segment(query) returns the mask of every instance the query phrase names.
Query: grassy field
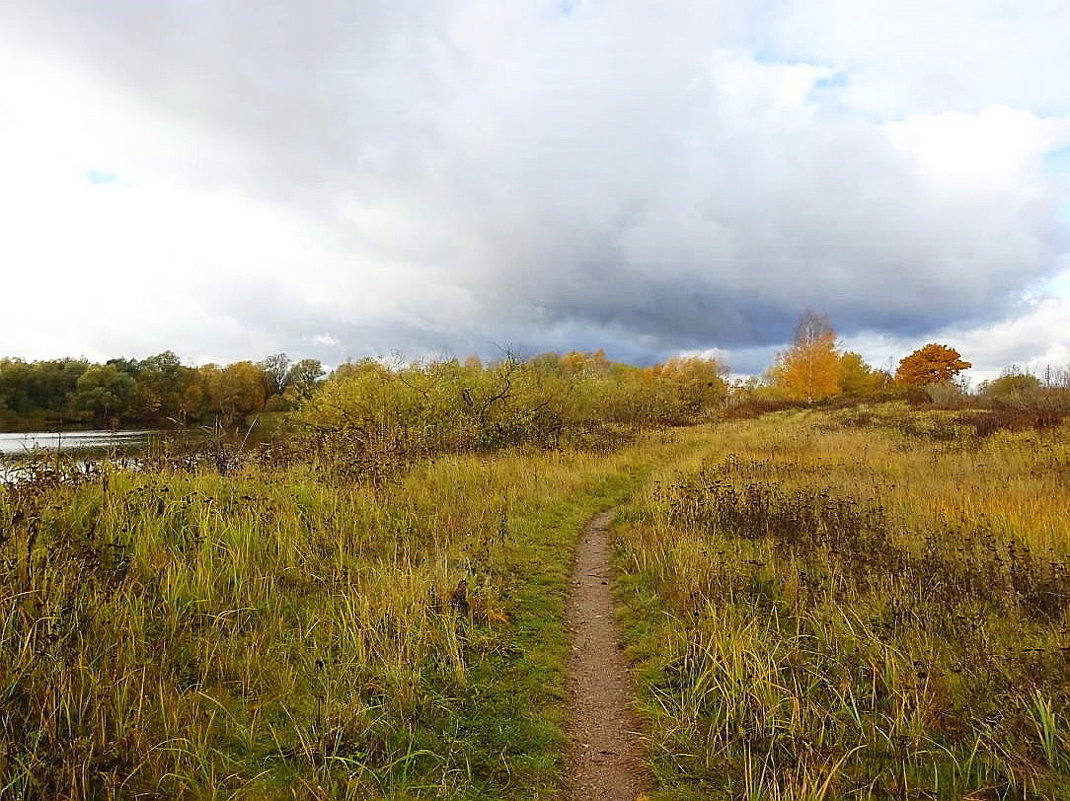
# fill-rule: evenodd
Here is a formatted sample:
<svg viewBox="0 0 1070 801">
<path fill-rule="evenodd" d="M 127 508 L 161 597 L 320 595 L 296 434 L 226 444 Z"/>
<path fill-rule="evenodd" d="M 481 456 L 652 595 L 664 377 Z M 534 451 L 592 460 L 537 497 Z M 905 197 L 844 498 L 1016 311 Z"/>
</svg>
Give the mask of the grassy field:
<svg viewBox="0 0 1070 801">
<path fill-rule="evenodd" d="M 558 797 L 562 786 L 565 635 L 561 614 L 571 550 L 587 517 L 624 499 L 654 462 L 686 449 L 685 437 L 653 434 L 615 452 L 510 451 L 488 456 L 444 456 L 377 485 L 338 481 L 308 465 L 249 467 L 225 477 L 211 470 L 123 472 L 109 468 L 72 486 L 46 477 L 0 494 L 0 798 L 177 798 Z"/>
<path fill-rule="evenodd" d="M 705 445 L 687 459 L 663 465 L 620 515 L 617 537 L 620 600 L 625 604 L 629 649 L 640 665 L 641 703 L 659 798 L 768 799 L 1070 799 L 1070 522 L 1070 442 L 1065 428 L 978 437 L 950 413 L 914 412 L 892 404 L 869 411 L 789 412 L 708 428 Z"/>
<path fill-rule="evenodd" d="M 188 469 L 102 469 L 74 479 L 46 472 L 0 494 L 0 799 L 558 798 L 563 795 L 566 637 L 562 617 L 570 555 L 585 521 L 597 510 L 620 506 L 615 534 L 618 581 L 629 651 L 639 666 L 639 705 L 658 797 L 730 799 L 1070 799 L 1070 525 L 1070 439 L 1065 428 L 982 435 L 959 415 L 890 405 L 832 412 L 798 411 L 650 433 L 611 448 L 513 449 L 485 455 L 443 455 L 361 483 L 309 458 L 238 464 L 210 459 Z"/>
</svg>

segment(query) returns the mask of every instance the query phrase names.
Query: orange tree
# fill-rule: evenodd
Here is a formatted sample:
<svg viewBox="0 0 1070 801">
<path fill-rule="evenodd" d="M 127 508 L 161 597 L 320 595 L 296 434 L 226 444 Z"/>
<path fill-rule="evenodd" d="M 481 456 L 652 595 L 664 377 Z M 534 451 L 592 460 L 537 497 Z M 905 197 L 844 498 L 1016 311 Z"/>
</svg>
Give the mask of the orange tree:
<svg viewBox="0 0 1070 801">
<path fill-rule="evenodd" d="M 949 382 L 960 372 L 971 367 L 971 363 L 961 359 L 960 354 L 954 349 L 944 345 L 930 343 L 908 355 L 900 361 L 895 378 L 897 383 L 909 386 L 919 386 Z"/>
</svg>

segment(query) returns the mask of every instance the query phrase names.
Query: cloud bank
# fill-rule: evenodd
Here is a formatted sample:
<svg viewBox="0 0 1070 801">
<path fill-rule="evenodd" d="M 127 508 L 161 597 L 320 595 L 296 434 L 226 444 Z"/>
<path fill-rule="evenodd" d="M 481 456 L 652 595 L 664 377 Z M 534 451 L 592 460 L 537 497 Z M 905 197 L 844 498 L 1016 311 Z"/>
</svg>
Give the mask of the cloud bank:
<svg viewBox="0 0 1070 801">
<path fill-rule="evenodd" d="M 1069 12 L 1063 3 L 950 2 L 706 2 L 658 8 L 639 2 L 307 2 L 138 3 L 127 0 L 17 0 L 0 10 L 0 215 L 0 259 L 10 300 L 0 327 L 0 350 L 22 356 L 147 354 L 170 347 L 196 360 L 247 358 L 278 350 L 327 360 L 378 353 L 493 352 L 497 343 L 529 350 L 605 347 L 617 358 L 647 360 L 683 350 L 722 348 L 743 372 L 785 340 L 805 305 L 825 311 L 848 342 L 892 351 L 950 334 L 981 349 L 981 368 L 1067 355 L 1069 172 L 1061 155 L 1070 147 Z"/>
</svg>

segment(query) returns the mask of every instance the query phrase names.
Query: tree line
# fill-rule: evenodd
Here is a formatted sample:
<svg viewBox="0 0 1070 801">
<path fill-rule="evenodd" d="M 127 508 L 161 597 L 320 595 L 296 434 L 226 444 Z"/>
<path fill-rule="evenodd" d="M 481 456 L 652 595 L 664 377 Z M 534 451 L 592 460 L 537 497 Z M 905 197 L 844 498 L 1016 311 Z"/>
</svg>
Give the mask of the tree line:
<svg viewBox="0 0 1070 801">
<path fill-rule="evenodd" d="M 798 322 L 791 347 L 777 354 L 774 364 L 767 370 L 763 380 L 752 384 L 751 389 L 757 391 L 761 386 L 765 396 L 809 403 L 839 398 L 860 400 L 873 397 L 905 395 L 909 388 L 946 384 L 953 381 L 958 374 L 972 366 L 954 348 L 935 343 L 929 344 L 902 358 L 895 373 L 873 368 L 857 353 L 840 349 L 837 334 L 826 316 L 808 309 Z"/>
<path fill-rule="evenodd" d="M 118 358 L 97 364 L 85 359 L 67 358 L 26 362 L 16 358 L 0 358 L 0 421 L 7 426 L 90 424 L 101 426 L 136 425 L 157 426 L 192 424 L 218 419 L 231 424 L 257 412 L 290 410 L 308 398 L 325 372 L 320 362 L 309 358 L 293 362 L 284 354 L 274 354 L 259 362 L 241 361 L 225 365 L 186 366 L 172 350 L 140 360 Z"/>
<path fill-rule="evenodd" d="M 728 393 L 727 368 L 715 358 L 677 357 L 645 368 L 612 361 L 600 350 L 594 352 L 546 353 L 525 359 L 510 354 L 486 363 L 476 357 L 390 365 L 371 359 L 342 364 L 296 415 L 297 422 L 311 435 L 311 445 L 337 464 L 346 464 L 359 473 L 439 453 L 490 450 L 513 445 L 553 447 L 567 441 L 601 442 L 621 429 L 655 425 L 685 424 L 709 419 L 724 407 Z"/>
<path fill-rule="evenodd" d="M 631 424 L 692 422 L 722 407 L 728 395 L 727 366 L 715 359 L 680 356 L 645 368 L 609 360 L 603 350 L 593 352 L 545 353 L 523 359 L 510 353 L 486 362 L 477 357 L 411 362 L 365 359 L 345 362 L 328 374 L 317 360 L 292 361 L 284 354 L 275 354 L 258 362 L 240 361 L 225 365 L 186 366 L 172 350 L 141 360 L 117 358 L 101 363 L 69 358 L 28 362 L 12 358 L 0 358 L 0 422 L 7 427 L 72 424 L 165 426 L 195 424 L 218 420 L 231 425 L 258 413 L 304 409 L 303 422 L 331 430 L 407 431 L 404 438 L 420 437 L 427 442 L 453 439 L 452 449 L 464 441 L 473 448 L 556 436 L 580 421 Z"/>
<path fill-rule="evenodd" d="M 811 403 L 889 399 L 942 400 L 962 391 L 955 378 L 971 365 L 952 347 L 932 342 L 901 359 L 895 372 L 873 368 L 857 353 L 843 350 L 827 317 L 808 309 L 799 321 L 791 344 L 764 374 L 729 384 L 727 366 L 718 359 L 680 356 L 646 367 L 610 361 L 604 352 L 545 353 L 523 359 L 511 353 L 485 363 L 477 357 L 391 364 L 375 359 L 345 362 L 328 375 L 319 360 L 293 360 L 280 352 L 261 360 L 187 367 L 172 350 L 140 360 L 117 358 L 101 363 L 69 358 L 28 362 L 13 358 L 0 358 L 0 426 L 7 428 L 72 424 L 168 426 L 220 421 L 229 426 L 261 412 L 301 410 L 301 419 L 312 429 L 381 444 L 393 437 L 399 449 L 430 450 L 476 448 L 533 440 L 546 441 L 594 423 L 635 425 L 688 423 L 704 419 L 728 405 L 750 402 Z M 1002 377 L 979 387 L 979 396 L 990 399 L 1022 398 L 1043 388 L 1041 379 L 1013 368 Z"/>
<path fill-rule="evenodd" d="M 732 389 L 735 400 L 782 401 L 810 404 L 819 402 L 906 399 L 916 403 L 935 403 L 939 405 L 962 405 L 969 400 L 966 385 L 960 381 L 960 374 L 972 366 L 956 349 L 946 344 L 929 343 L 900 359 L 895 371 L 877 369 L 866 363 L 860 354 L 842 349 L 835 331 L 826 316 L 808 309 L 799 320 L 791 345 L 776 355 L 775 362 L 763 375 L 734 385 Z M 1042 377 L 1010 365 L 999 378 L 981 382 L 971 400 L 984 405 L 1043 401 L 1065 405 L 1070 387 L 1070 370 L 1049 368 Z"/>
</svg>

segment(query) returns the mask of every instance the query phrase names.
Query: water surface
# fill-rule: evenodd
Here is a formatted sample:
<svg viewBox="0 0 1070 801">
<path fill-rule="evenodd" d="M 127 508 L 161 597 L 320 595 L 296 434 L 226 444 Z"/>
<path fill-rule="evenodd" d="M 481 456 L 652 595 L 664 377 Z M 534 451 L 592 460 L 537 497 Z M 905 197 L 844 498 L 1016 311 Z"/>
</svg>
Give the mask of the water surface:
<svg viewBox="0 0 1070 801">
<path fill-rule="evenodd" d="M 143 447 L 148 444 L 153 435 L 165 433 L 148 430 L 124 431 L 90 430 L 86 431 L 41 432 L 0 433 L 0 455 L 26 455 L 43 452 L 61 452 L 95 450 L 125 453 Z"/>
</svg>

